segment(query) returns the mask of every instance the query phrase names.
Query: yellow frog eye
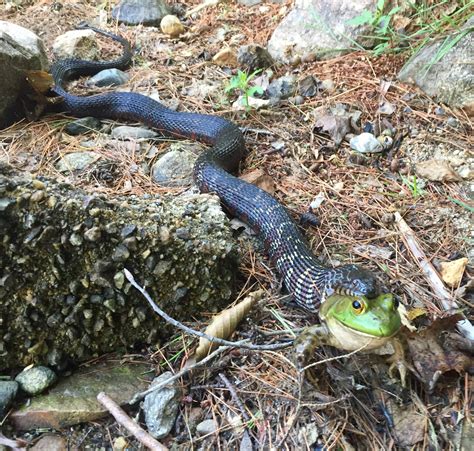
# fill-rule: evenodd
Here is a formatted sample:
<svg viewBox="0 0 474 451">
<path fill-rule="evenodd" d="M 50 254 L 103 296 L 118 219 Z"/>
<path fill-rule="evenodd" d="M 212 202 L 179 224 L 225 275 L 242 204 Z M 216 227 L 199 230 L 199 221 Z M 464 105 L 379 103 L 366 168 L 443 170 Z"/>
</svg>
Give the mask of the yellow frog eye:
<svg viewBox="0 0 474 451">
<path fill-rule="evenodd" d="M 352 307 L 357 315 L 363 313 L 364 309 L 364 305 L 359 301 L 358 300 L 354 300 L 352 303 Z"/>
</svg>

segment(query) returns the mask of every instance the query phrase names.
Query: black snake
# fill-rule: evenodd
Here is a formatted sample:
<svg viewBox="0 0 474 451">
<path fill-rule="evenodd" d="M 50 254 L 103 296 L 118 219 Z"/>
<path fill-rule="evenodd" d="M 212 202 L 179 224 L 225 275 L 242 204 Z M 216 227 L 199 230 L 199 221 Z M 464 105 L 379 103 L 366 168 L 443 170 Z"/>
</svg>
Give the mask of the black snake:
<svg viewBox="0 0 474 451">
<path fill-rule="evenodd" d="M 234 123 L 217 116 L 173 111 L 149 97 L 137 93 L 115 92 L 83 97 L 70 94 L 63 89 L 66 82 L 81 75 L 93 75 L 103 69 L 128 67 L 133 57 L 129 42 L 122 37 L 91 27 L 87 27 L 120 43 L 124 49 L 122 56 L 112 61 L 90 61 L 74 59 L 62 59 L 53 64 L 52 71 L 55 84 L 53 91 L 62 98 L 59 109 L 78 117 L 91 116 L 139 121 L 159 131 L 172 136 L 191 138 L 207 144 L 211 147 L 197 159 L 194 169 L 194 176 L 200 191 L 216 193 L 222 202 L 230 211 L 257 231 L 264 241 L 266 250 L 281 276 L 286 287 L 293 296 L 296 303 L 315 312 L 324 297 L 334 292 L 355 295 L 364 295 L 370 298 L 378 296 L 378 285 L 375 276 L 367 270 L 352 264 L 333 268 L 322 266 L 310 250 L 298 228 L 282 205 L 270 195 L 258 187 L 237 178 L 229 174 L 236 170 L 245 153 L 245 143 L 241 131 Z"/>
</svg>

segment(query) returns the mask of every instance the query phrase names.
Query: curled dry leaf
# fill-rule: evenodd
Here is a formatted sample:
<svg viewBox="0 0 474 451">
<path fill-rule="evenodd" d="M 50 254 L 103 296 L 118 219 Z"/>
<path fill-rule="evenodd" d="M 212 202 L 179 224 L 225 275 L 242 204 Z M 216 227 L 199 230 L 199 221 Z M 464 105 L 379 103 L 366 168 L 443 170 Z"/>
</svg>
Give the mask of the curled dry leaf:
<svg viewBox="0 0 474 451">
<path fill-rule="evenodd" d="M 328 133 L 336 145 L 340 145 L 344 138 L 346 134 L 350 132 L 350 118 L 345 116 L 331 115 L 330 114 L 321 117 L 315 122 L 315 127 L 323 132 Z"/>
<path fill-rule="evenodd" d="M 456 343 L 454 337 L 459 336 L 453 330 L 457 323 L 462 317 L 459 315 L 452 316 L 434 321 L 429 327 L 417 333 L 407 333 L 405 334 L 408 345 L 417 377 L 426 384 L 429 390 L 433 389 L 440 376 L 444 373 L 450 371 L 456 371 L 460 373 L 464 371 L 473 371 L 473 363 L 472 356 L 468 355 L 458 348 L 449 344 Z M 451 334 L 454 339 L 449 339 Z"/>
<path fill-rule="evenodd" d="M 247 314 L 255 303 L 260 300 L 263 294 L 263 290 L 259 290 L 252 293 L 241 302 L 233 307 L 230 308 L 223 311 L 214 317 L 211 323 L 204 332 L 208 335 L 219 338 L 226 339 L 233 333 L 240 322 Z M 200 338 L 199 345 L 194 355 L 194 360 L 199 361 L 202 359 L 215 349 L 218 345 L 212 343 L 206 339 Z"/>
</svg>

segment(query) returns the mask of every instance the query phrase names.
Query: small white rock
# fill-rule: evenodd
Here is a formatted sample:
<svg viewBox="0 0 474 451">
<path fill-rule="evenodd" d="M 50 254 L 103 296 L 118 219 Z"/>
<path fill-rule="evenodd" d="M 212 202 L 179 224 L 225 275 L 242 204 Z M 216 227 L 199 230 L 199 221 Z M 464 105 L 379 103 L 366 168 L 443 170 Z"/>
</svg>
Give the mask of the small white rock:
<svg viewBox="0 0 474 451">
<path fill-rule="evenodd" d="M 353 137 L 350 141 L 350 147 L 355 150 L 362 153 L 369 153 L 382 152 L 383 148 L 382 144 L 378 141 L 374 135 L 370 133 L 365 132 L 361 134 Z"/>
</svg>

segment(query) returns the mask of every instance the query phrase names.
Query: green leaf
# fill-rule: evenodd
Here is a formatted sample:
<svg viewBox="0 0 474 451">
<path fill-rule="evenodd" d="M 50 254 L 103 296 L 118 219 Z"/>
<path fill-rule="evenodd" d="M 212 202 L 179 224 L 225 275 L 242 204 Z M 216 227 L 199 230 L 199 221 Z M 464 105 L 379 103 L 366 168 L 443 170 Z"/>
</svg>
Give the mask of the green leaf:
<svg viewBox="0 0 474 451">
<path fill-rule="evenodd" d="M 247 90 L 247 95 L 250 96 L 254 96 L 255 93 L 262 94 L 263 94 L 264 91 L 262 87 L 260 86 L 253 86 Z"/>
<path fill-rule="evenodd" d="M 374 19 L 374 17 L 370 11 L 366 10 L 364 10 L 360 15 L 353 18 L 347 21 L 346 24 L 354 26 L 358 26 L 372 23 Z"/>
</svg>

